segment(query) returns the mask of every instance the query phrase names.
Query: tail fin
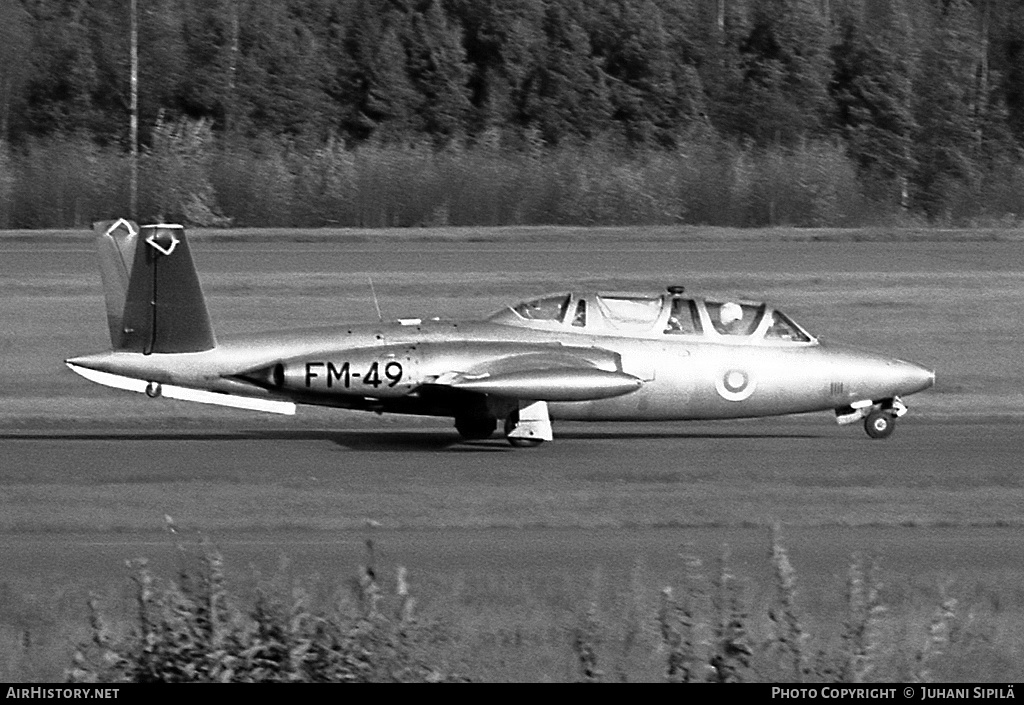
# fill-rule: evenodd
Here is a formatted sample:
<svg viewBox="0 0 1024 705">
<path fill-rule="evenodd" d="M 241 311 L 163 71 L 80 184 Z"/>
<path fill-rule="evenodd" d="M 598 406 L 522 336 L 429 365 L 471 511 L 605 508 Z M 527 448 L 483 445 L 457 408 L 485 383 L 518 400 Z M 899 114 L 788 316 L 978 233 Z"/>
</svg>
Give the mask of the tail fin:
<svg viewBox="0 0 1024 705">
<path fill-rule="evenodd" d="M 120 219 L 116 221 L 106 221 L 94 223 L 92 228 L 97 235 L 95 239 L 105 297 L 109 330 L 113 349 L 119 349 L 123 335 L 123 314 L 138 232 L 138 225 L 130 220 Z"/>
<path fill-rule="evenodd" d="M 112 346 L 117 351 L 140 352 L 144 354 L 198 352 L 214 348 L 216 343 L 207 309 L 184 230 L 180 225 L 150 225 L 140 228 L 132 221 L 122 220 L 94 224 L 104 287 Z"/>
</svg>

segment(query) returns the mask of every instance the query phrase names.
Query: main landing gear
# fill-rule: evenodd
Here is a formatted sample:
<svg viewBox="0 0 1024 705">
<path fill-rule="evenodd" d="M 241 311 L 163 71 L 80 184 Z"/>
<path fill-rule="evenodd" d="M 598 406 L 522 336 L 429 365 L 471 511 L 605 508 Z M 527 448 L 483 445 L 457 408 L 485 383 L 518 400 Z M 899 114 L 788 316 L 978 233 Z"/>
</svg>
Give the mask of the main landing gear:
<svg viewBox="0 0 1024 705">
<path fill-rule="evenodd" d="M 509 414 L 504 423 L 504 432 L 508 441 L 513 447 L 522 448 L 531 448 L 539 446 L 545 440 L 542 438 L 534 437 L 516 436 L 512 435 L 520 423 L 520 413 L 518 409 Z"/>
<path fill-rule="evenodd" d="M 470 416 L 468 417 L 456 417 L 455 422 L 455 428 L 462 437 L 467 440 L 483 440 L 491 437 L 497 426 L 497 419 L 491 416 Z"/>
<path fill-rule="evenodd" d="M 518 406 L 509 409 L 503 427 L 504 434 L 511 445 L 518 448 L 531 448 L 539 446 L 542 442 L 552 440 L 551 425 L 546 402 L 520 402 Z M 455 418 L 455 428 L 465 440 L 483 440 L 491 437 L 497 427 L 497 418 L 491 413 L 482 410 L 478 413 L 465 413 Z"/>
<path fill-rule="evenodd" d="M 485 440 L 491 437 L 497 428 L 497 419 L 487 416 L 485 417 L 456 417 L 455 422 L 455 428 L 462 438 L 466 440 Z M 544 439 L 532 437 L 517 437 L 511 435 L 519 425 L 519 411 L 515 410 L 505 419 L 503 431 L 508 441 L 512 446 L 520 448 L 531 448 L 542 444 Z"/>
</svg>

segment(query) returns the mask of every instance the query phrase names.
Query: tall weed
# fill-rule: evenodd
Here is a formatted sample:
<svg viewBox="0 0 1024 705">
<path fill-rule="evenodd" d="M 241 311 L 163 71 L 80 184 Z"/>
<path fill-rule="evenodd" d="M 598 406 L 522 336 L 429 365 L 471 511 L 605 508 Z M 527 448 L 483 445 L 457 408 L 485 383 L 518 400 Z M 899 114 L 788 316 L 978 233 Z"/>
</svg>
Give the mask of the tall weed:
<svg viewBox="0 0 1024 705">
<path fill-rule="evenodd" d="M 210 178 L 210 168 L 213 155 L 214 139 L 211 122 L 203 120 L 193 121 L 184 118 L 174 122 L 159 120 L 153 131 L 151 147 L 144 152 L 140 161 L 140 212 L 152 214 L 160 221 L 180 222 L 208 227 L 229 225 L 231 220 L 219 212 L 215 191 Z"/>
<path fill-rule="evenodd" d="M 807 637 L 796 609 L 796 573 L 789 560 L 788 553 L 782 544 L 779 526 L 773 528 L 772 559 L 776 581 L 776 601 L 769 609 L 768 613 L 773 629 L 773 642 L 779 657 L 782 672 L 790 672 L 790 682 L 802 682 L 807 672 L 805 650 Z"/>
<path fill-rule="evenodd" d="M 15 176 L 13 165 L 7 142 L 0 138 L 0 229 L 8 228 L 12 218 L 13 195 Z"/>
<path fill-rule="evenodd" d="M 220 553 L 207 544 L 197 564 L 182 569 L 176 581 L 158 581 L 144 560 L 132 563 L 136 610 L 134 629 L 119 639 L 112 636 L 95 602 L 91 602 L 91 641 L 78 646 L 67 679 L 76 682 L 397 682 L 450 680 L 457 678 L 431 661 L 429 652 L 424 646 L 405 575 L 402 571 L 393 596 L 386 596 L 378 584 L 371 559 L 352 583 L 355 610 L 339 604 L 329 611 L 314 611 L 305 590 L 297 585 L 289 594 L 260 585 L 252 605 L 244 609 L 227 589 Z"/>
<path fill-rule="evenodd" d="M 736 578 L 731 572 L 729 549 L 725 547 L 720 558 L 718 576 L 712 603 L 713 607 L 714 640 L 708 661 L 710 668 L 707 681 L 723 683 L 742 682 L 750 679 L 753 653 L 749 634 L 750 622 L 741 590 Z"/>
<path fill-rule="evenodd" d="M 606 139 L 575 147 L 552 147 L 527 139 L 480 139 L 473 143 L 453 141 L 440 148 L 426 142 L 345 144 L 336 138 L 314 147 L 269 137 L 249 139 L 217 136 L 206 121 L 159 122 L 139 162 L 139 220 L 163 219 L 204 226 L 341 227 L 494 226 L 511 225 L 600 225 L 843 226 L 905 222 L 911 215 L 894 199 L 892 186 L 856 169 L 838 143 L 812 140 L 791 148 L 730 143 L 711 135 L 695 136 L 669 151 L 631 149 Z M 0 157 L 0 224 L 12 227 L 83 227 L 91 221 L 128 213 L 129 158 L 117 145 L 100 146 L 81 136 L 63 135 L 26 143 Z M 938 218 L 944 223 L 1015 223 L 1024 206 L 1016 188 L 1024 179 L 1020 167 L 1008 166 L 985 177 L 984 186 L 961 197 L 952 192 Z"/>
<path fill-rule="evenodd" d="M 56 136 L 43 140 L 31 140 L 19 150 L 10 152 L 11 183 L 8 226 L 22 228 L 87 227 L 91 221 L 128 213 L 129 161 L 127 155 L 108 147 L 100 147 L 86 137 L 70 134 Z"/>
<path fill-rule="evenodd" d="M 181 548 L 181 569 L 173 580 L 160 580 L 143 560 L 131 563 L 135 612 L 127 624 L 110 625 L 95 598 L 89 601 L 89 639 L 78 646 L 66 676 L 74 682 L 231 681 L 259 682 L 322 681 L 347 682 L 464 680 L 447 664 L 460 653 L 461 672 L 479 680 L 500 672 L 506 677 L 550 677 L 559 671 L 559 648 L 569 677 L 590 682 L 658 678 L 674 683 L 766 681 L 843 682 L 948 680 L 964 673 L 949 668 L 989 662 L 989 670 L 970 672 L 997 677 L 1007 672 L 1013 654 L 999 654 L 1012 634 L 998 634 L 1009 627 L 998 595 L 986 595 L 986 604 L 963 610 L 946 585 L 940 585 L 935 608 L 897 613 L 884 603 L 876 564 L 854 554 L 848 568 L 844 617 L 835 634 L 809 627 L 799 608 L 796 570 L 776 529 L 769 556 L 775 579 L 766 604 L 755 609 L 746 583 L 735 577 L 726 548 L 712 577 L 704 577 L 700 560 L 685 553 L 681 584 L 652 592 L 638 564 L 612 606 L 601 606 L 601 583 L 586 600 L 562 606 L 575 614 L 575 626 L 546 612 L 521 624 L 485 620 L 492 632 L 475 634 L 482 620 L 448 615 L 462 630 L 420 618 L 405 570 L 399 569 L 392 589 L 382 586 L 370 542 L 365 563 L 344 589 L 320 608 L 304 584 L 259 580 L 253 597 L 244 604 L 229 590 L 220 553 L 205 543 L 199 555 Z M 532 658 L 550 642 L 556 648 L 544 658 Z M 544 607 L 529 600 L 529 620 Z M 512 660 L 525 658 L 532 666 L 525 671 Z M 480 657 L 502 661 L 489 667 Z M 462 598 L 457 609 L 471 608 Z"/>
</svg>

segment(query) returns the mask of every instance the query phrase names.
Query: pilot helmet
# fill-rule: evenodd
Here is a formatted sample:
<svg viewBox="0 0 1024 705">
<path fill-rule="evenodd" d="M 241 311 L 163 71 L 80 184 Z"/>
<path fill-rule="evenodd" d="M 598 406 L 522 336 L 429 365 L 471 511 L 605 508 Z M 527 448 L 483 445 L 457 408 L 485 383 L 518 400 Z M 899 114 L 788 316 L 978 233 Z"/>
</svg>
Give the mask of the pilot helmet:
<svg viewBox="0 0 1024 705">
<path fill-rule="evenodd" d="M 727 302 L 722 305 L 720 311 L 720 319 L 723 324 L 727 325 L 733 322 L 741 320 L 743 318 L 743 314 L 741 306 L 733 302 Z"/>
</svg>

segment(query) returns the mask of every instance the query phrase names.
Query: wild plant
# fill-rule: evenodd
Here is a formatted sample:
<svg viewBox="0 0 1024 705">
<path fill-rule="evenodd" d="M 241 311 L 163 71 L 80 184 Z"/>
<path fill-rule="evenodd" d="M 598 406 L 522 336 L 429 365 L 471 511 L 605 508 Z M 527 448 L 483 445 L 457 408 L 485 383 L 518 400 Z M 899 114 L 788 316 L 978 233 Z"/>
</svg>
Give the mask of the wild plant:
<svg viewBox="0 0 1024 705">
<path fill-rule="evenodd" d="M 951 596 L 947 595 L 947 587 L 944 583 L 939 585 L 939 592 L 941 601 L 934 611 L 925 639 L 914 655 L 913 671 L 911 675 L 911 682 L 927 682 L 931 680 L 931 665 L 934 660 L 940 657 L 950 642 L 958 601 Z"/>
<path fill-rule="evenodd" d="M 662 644 L 666 654 L 666 680 L 671 683 L 692 683 L 692 669 L 693 655 L 691 615 L 677 604 L 671 587 L 665 587 L 662 591 L 658 620 Z"/>
<path fill-rule="evenodd" d="M 622 633 L 618 657 L 615 667 L 615 678 L 622 683 L 629 680 L 629 667 L 637 652 L 645 645 L 652 643 L 655 637 L 650 631 L 651 625 L 647 618 L 651 611 L 651 606 L 648 602 L 643 562 L 638 559 L 634 564 L 630 574 L 630 580 L 628 588 L 621 596 Z"/>
<path fill-rule="evenodd" d="M 395 610 L 385 610 L 386 597 L 379 587 L 371 559 L 355 581 L 356 614 L 339 609 L 324 614 L 311 609 L 308 593 L 298 585 L 285 597 L 261 585 L 252 606 L 244 610 L 227 590 L 221 554 L 206 543 L 198 568 L 182 568 L 176 581 L 159 582 L 144 561 L 132 562 L 136 611 L 133 629 L 123 639 L 112 639 L 94 599 L 91 603 L 91 640 L 79 646 L 66 677 L 73 682 L 203 682 L 438 681 L 458 678 L 431 662 L 420 638 L 405 571 L 399 570 Z M 372 558 L 372 543 L 367 550 Z"/>
<path fill-rule="evenodd" d="M 776 601 L 769 609 L 768 615 L 772 626 L 773 636 L 772 644 L 780 659 L 788 664 L 784 668 L 789 671 L 793 682 L 801 682 L 807 673 L 805 646 L 807 638 L 796 609 L 796 573 L 789 559 L 787 550 L 782 546 L 779 525 L 773 527 L 772 560 L 775 575 Z"/>
<path fill-rule="evenodd" d="M 582 677 L 585 682 L 602 682 L 605 673 L 598 666 L 597 648 L 601 640 L 601 626 L 598 617 L 598 607 L 595 599 L 590 604 L 579 625 L 574 630 L 572 641 L 572 645 Z"/>
<path fill-rule="evenodd" d="M 131 562 L 134 610 L 127 629 L 110 629 L 96 597 L 89 597 L 89 639 L 78 647 L 66 677 L 77 682 L 216 681 L 249 682 L 334 682 L 429 681 L 462 679 L 443 663 L 444 650 L 463 635 L 442 632 L 419 616 L 407 572 L 399 566 L 393 587 L 383 585 L 371 542 L 367 542 L 365 563 L 327 609 L 317 608 L 306 586 L 259 581 L 254 599 L 244 606 L 229 592 L 221 554 L 206 541 L 198 559 L 182 550 L 182 566 L 173 580 L 158 580 L 144 560 Z M 638 570 L 634 571 L 623 608 L 626 630 L 608 629 L 599 609 L 600 592 L 596 590 L 574 627 L 558 632 L 559 644 L 567 633 L 580 679 L 589 682 L 635 677 L 629 668 L 651 635 L 658 646 L 645 654 L 659 659 L 668 682 L 739 682 L 753 679 L 858 682 L 882 679 L 928 681 L 954 646 L 958 655 L 976 646 L 969 630 L 980 631 L 973 614 L 958 620 L 958 603 L 943 584 L 924 639 L 904 620 L 889 621 L 877 564 L 856 553 L 850 560 L 846 583 L 846 612 L 839 641 L 813 641 L 797 608 L 797 576 L 778 531 L 773 539 L 774 592 L 766 614 L 770 635 L 752 647 L 751 619 L 740 581 L 732 573 L 728 546 L 722 553 L 713 582 L 699 576 L 700 559 L 687 556 L 684 586 L 662 589 L 656 610 L 646 602 Z M 655 611 L 657 634 L 647 635 L 644 615 Z M 999 649 L 978 632 L 989 648 L 977 657 L 992 660 Z M 604 654 L 621 655 L 609 673 Z M 515 647 L 521 647 L 519 626 L 508 628 L 516 634 Z"/>
<path fill-rule="evenodd" d="M 873 562 L 865 568 L 866 560 L 861 554 L 854 554 L 848 570 L 846 596 L 847 614 L 843 627 L 840 652 L 841 660 L 837 674 L 840 681 L 858 683 L 867 681 L 872 674 L 882 646 L 881 633 L 881 622 L 886 612 L 886 608 L 880 598 L 881 584 L 878 578 L 878 566 Z"/>
<path fill-rule="evenodd" d="M 681 600 L 677 600 L 670 585 L 662 589 L 658 620 L 662 644 L 666 657 L 665 677 L 668 682 L 683 683 L 697 682 L 700 680 L 697 649 L 697 634 L 698 618 L 696 614 L 697 605 L 701 595 L 699 585 L 702 576 L 698 573 L 702 563 L 699 558 L 693 555 L 682 555 L 685 562 L 685 588 L 682 592 Z"/>
<path fill-rule="evenodd" d="M 712 603 L 715 616 L 714 638 L 709 659 L 711 670 L 708 676 L 708 681 L 725 683 L 732 682 L 742 682 L 748 679 L 753 653 L 750 643 L 748 629 L 748 615 L 743 607 L 741 591 L 729 565 L 729 548 L 725 546 L 719 562 L 718 577 Z"/>
</svg>

